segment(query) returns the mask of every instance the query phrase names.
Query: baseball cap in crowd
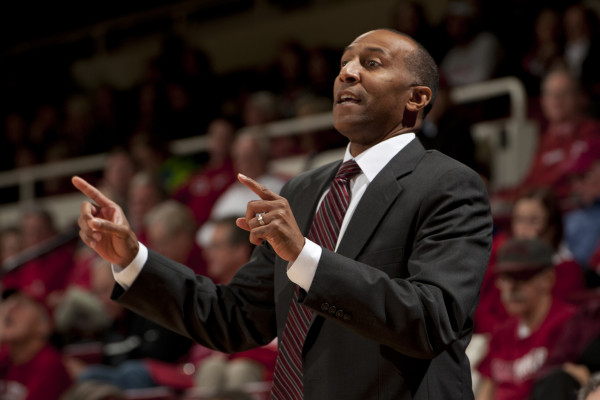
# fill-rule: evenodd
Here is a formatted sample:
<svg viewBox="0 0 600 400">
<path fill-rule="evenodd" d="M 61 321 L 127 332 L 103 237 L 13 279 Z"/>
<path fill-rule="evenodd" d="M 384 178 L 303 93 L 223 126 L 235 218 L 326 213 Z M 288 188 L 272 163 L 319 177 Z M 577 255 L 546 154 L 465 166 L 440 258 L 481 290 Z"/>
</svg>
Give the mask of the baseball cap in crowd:
<svg viewBox="0 0 600 400">
<path fill-rule="evenodd" d="M 499 248 L 494 270 L 495 274 L 499 274 L 508 275 L 513 278 L 519 280 L 527 280 L 543 270 L 553 266 L 552 258 L 554 251 L 552 247 L 544 241 L 539 239 L 510 239 Z"/>
</svg>

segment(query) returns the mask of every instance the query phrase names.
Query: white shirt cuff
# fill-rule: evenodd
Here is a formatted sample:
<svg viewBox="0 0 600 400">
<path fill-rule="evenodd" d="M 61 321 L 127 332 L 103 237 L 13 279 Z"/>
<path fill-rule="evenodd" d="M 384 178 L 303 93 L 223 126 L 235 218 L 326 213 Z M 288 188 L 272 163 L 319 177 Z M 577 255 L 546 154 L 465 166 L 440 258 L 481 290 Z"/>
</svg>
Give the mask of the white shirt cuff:
<svg viewBox="0 0 600 400">
<path fill-rule="evenodd" d="M 129 289 L 141 271 L 144 265 L 148 258 L 148 249 L 141 243 L 139 243 L 139 250 L 136 256 L 132 262 L 128 266 L 124 267 L 112 264 L 112 270 L 115 281 L 126 290 Z"/>
<path fill-rule="evenodd" d="M 296 260 L 288 265 L 287 274 L 289 279 L 298 285 L 303 289 L 308 292 L 309 290 L 315 275 L 318 263 L 322 253 L 322 248 L 313 242 L 305 238 L 305 245 Z"/>
</svg>

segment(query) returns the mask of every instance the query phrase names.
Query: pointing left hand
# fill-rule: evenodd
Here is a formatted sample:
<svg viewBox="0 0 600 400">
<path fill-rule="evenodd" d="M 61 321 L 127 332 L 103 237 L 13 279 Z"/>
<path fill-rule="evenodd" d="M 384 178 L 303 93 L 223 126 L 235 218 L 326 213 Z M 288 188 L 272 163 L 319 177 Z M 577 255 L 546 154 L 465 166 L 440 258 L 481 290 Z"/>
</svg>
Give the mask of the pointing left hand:
<svg viewBox="0 0 600 400">
<path fill-rule="evenodd" d="M 248 203 L 245 218 L 237 218 L 236 225 L 250 233 L 250 242 L 256 245 L 260 245 L 264 239 L 271 245 L 276 253 L 284 260 L 293 261 L 297 258 L 304 245 L 305 239 L 297 224 L 287 200 L 245 175 L 238 174 L 238 180 L 259 196 L 261 200 L 252 201 Z"/>
</svg>

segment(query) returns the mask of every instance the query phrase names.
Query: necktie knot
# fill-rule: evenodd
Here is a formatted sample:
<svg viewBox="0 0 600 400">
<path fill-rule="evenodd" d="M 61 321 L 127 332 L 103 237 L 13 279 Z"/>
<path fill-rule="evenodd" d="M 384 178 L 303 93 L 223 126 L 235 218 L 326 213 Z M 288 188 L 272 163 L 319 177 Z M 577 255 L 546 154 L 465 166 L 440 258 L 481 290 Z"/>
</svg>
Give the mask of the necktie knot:
<svg viewBox="0 0 600 400">
<path fill-rule="evenodd" d="M 353 158 L 343 163 L 336 174 L 335 179 L 349 180 L 356 176 L 362 172 L 359 166 Z"/>
</svg>

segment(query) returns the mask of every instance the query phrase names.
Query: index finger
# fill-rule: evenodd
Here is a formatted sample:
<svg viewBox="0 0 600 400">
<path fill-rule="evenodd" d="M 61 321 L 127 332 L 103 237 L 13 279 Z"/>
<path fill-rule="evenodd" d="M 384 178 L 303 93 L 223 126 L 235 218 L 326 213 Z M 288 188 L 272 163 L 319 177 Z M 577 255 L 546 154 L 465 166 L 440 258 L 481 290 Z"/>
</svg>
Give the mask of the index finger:
<svg viewBox="0 0 600 400">
<path fill-rule="evenodd" d="M 275 200 L 281 198 L 279 196 L 264 186 L 252 179 L 238 172 L 238 180 L 256 194 L 263 200 Z"/>
<path fill-rule="evenodd" d="M 110 199 L 105 196 L 96 188 L 83 179 L 77 176 L 72 177 L 72 182 L 75 187 L 88 197 L 95 202 L 98 206 L 103 207 L 111 206 L 113 203 Z"/>
</svg>

